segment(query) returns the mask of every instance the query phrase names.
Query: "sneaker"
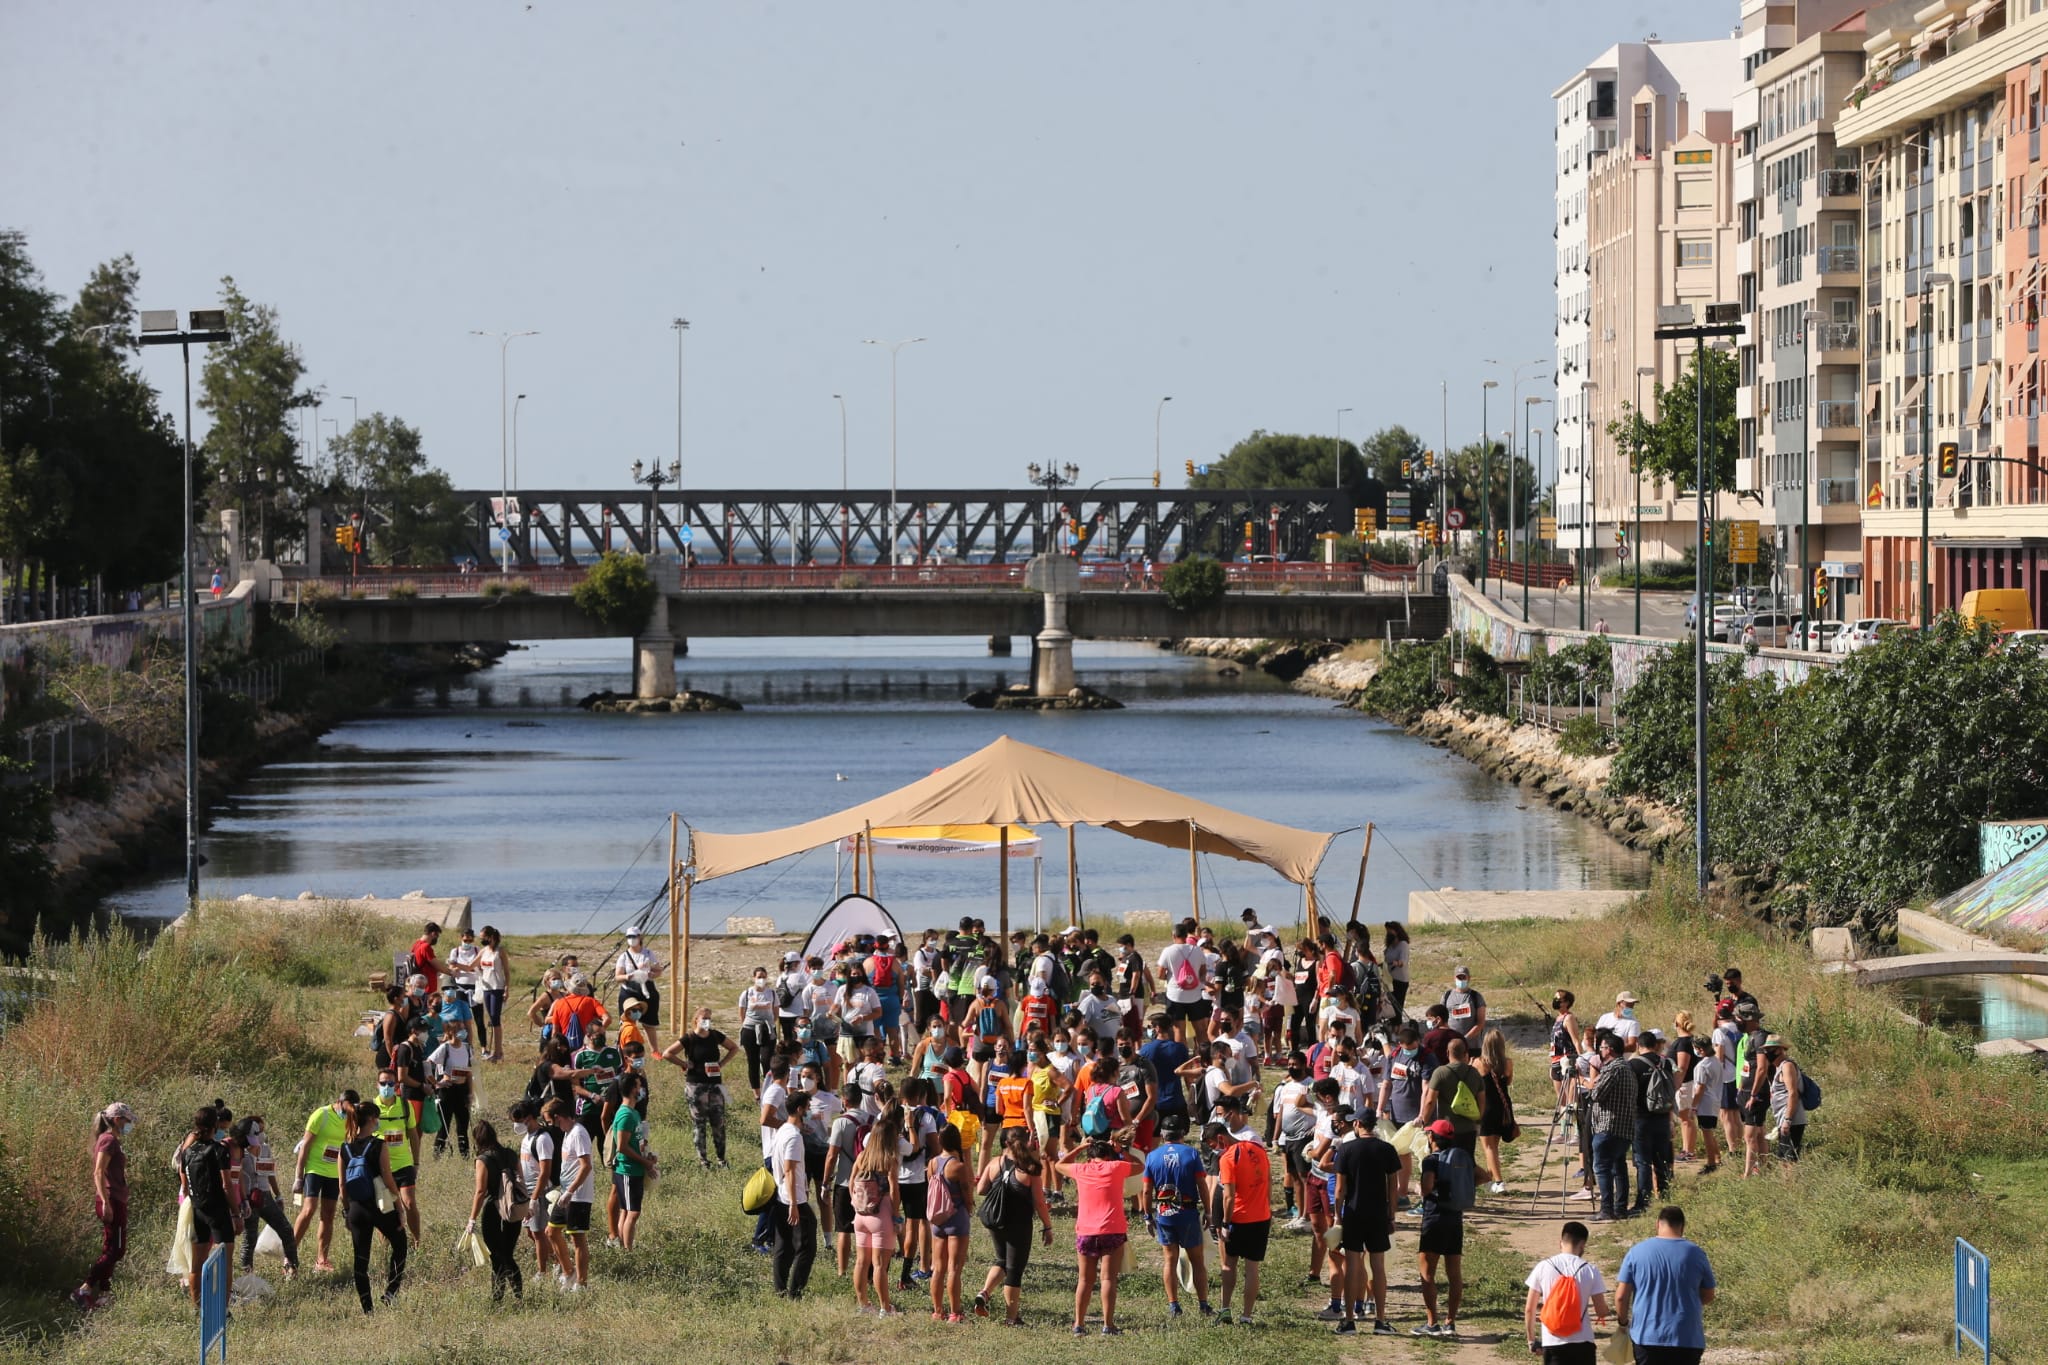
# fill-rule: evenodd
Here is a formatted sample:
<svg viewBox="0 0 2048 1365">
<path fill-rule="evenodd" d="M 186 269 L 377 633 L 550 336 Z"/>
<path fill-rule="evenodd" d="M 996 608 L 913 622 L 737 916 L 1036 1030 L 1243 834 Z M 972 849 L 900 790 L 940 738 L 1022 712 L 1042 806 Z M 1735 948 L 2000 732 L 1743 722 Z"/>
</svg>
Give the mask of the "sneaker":
<svg viewBox="0 0 2048 1365">
<path fill-rule="evenodd" d="M 1077 1324 L 1072 1327 L 1071 1331 L 1072 1335 L 1079 1337 L 1084 1337 L 1089 1334 L 1087 1328 L 1083 1325 Z"/>
<path fill-rule="evenodd" d="M 1716 1162 L 1702 1164 L 1699 1169 L 1698 1173 L 1702 1175 L 1712 1173 L 1720 1169 L 1720 1163 Z"/>
<path fill-rule="evenodd" d="M 1167 1315 L 1170 1320 L 1179 1320 L 1183 1315 L 1183 1310 L 1181 1305 L 1177 1302 L 1170 1302 L 1167 1306 Z"/>
<path fill-rule="evenodd" d="M 728 1163 L 724 1158 L 720 1158 L 716 1163 L 717 1170 L 724 1171 L 729 1169 Z"/>
<path fill-rule="evenodd" d="M 1219 1325 L 1230 1325 L 1233 1320 L 1231 1310 L 1225 1307 L 1215 1315 L 1214 1321 Z"/>
<path fill-rule="evenodd" d="M 1347 1318 L 1338 1322 L 1334 1329 L 1335 1334 L 1342 1335 L 1355 1334 L 1358 1330 L 1355 1321 Z"/>
<path fill-rule="evenodd" d="M 1435 1338 L 1438 1334 L 1440 1329 L 1433 1323 L 1424 1323 L 1411 1329 L 1411 1335 L 1420 1338 Z"/>
<path fill-rule="evenodd" d="M 1123 1334 L 1123 1329 L 1114 1325 L 1105 1324 L 1100 1333 L 1104 1336 L 1116 1336 Z"/>
<path fill-rule="evenodd" d="M 1593 1190 L 1581 1188 L 1566 1197 L 1571 1200 L 1590 1201 L 1597 1199 L 1597 1194 Z"/>
<path fill-rule="evenodd" d="M 564 1287 L 563 1292 L 567 1294 L 579 1294 L 585 1291 L 586 1285 L 571 1282 Z"/>
<path fill-rule="evenodd" d="M 1436 1334 L 1438 1339 L 1456 1341 L 1459 1337 L 1457 1327 L 1454 1322 L 1447 1321 L 1441 1326 Z"/>
<path fill-rule="evenodd" d="M 570 1289 L 572 1283 L 566 1274 L 558 1272 L 556 1276 L 556 1283 L 559 1290 L 566 1292 Z"/>
<path fill-rule="evenodd" d="M 988 1300 L 985 1294 L 978 1294 L 974 1296 L 972 1307 L 974 1314 L 978 1317 L 988 1317 L 990 1313 Z"/>
<path fill-rule="evenodd" d="M 920 1284 L 929 1282 L 932 1277 L 932 1272 L 921 1269 L 912 1272 L 910 1281 Z"/>
<path fill-rule="evenodd" d="M 604 1246 L 608 1249 L 618 1249 L 623 1245 L 617 1236 L 607 1236 Z"/>
<path fill-rule="evenodd" d="M 1399 1333 L 1390 1322 L 1384 1319 L 1379 1319 L 1374 1321 L 1372 1329 L 1373 1335 L 1386 1336 L 1395 1336 Z"/>
<path fill-rule="evenodd" d="M 1336 1302 L 1331 1302 L 1316 1314 L 1317 1321 L 1333 1322 L 1345 1319 L 1345 1312 L 1342 1306 Z"/>
<path fill-rule="evenodd" d="M 1504 1182 L 1496 1181 L 1490 1184 L 1489 1189 L 1491 1193 L 1498 1195 L 1506 1192 L 1507 1187 Z"/>
<path fill-rule="evenodd" d="M 876 1316 L 880 1318 L 900 1318 L 904 1316 L 904 1310 L 892 1307 L 884 1309 L 876 1309 Z"/>
<path fill-rule="evenodd" d="M 1214 1311 L 1211 1305 L 1205 1301 L 1199 1303 L 1199 1312 L 1202 1317 L 1209 1318 L 1214 1316 Z"/>
<path fill-rule="evenodd" d="M 1239 1317 L 1237 1321 L 1237 1325 L 1247 1328 L 1253 1328 L 1258 1325 L 1252 1316 L 1247 1314 Z"/>
<path fill-rule="evenodd" d="M 1305 1217 L 1298 1215 L 1287 1220 L 1283 1225 L 1285 1230 L 1293 1232 L 1299 1232 L 1308 1230 L 1310 1226 L 1309 1220 Z"/>
<path fill-rule="evenodd" d="M 932 1320 L 936 1322 L 941 1322 L 945 1321 L 945 1317 L 943 1313 L 935 1309 L 931 1315 Z"/>
<path fill-rule="evenodd" d="M 951 1324 L 956 1324 L 963 1323 L 965 1319 L 960 1313 L 952 1313 L 947 1316 L 945 1321 Z"/>
</svg>

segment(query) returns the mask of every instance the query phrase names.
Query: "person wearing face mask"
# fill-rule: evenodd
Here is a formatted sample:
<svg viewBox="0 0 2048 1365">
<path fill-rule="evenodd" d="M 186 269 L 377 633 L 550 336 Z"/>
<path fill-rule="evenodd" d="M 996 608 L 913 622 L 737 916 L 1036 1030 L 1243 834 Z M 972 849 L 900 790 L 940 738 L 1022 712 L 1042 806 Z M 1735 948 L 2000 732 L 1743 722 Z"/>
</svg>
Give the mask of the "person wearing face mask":
<svg viewBox="0 0 2048 1365">
<path fill-rule="evenodd" d="M 657 955 L 646 947 L 638 930 L 628 930 L 623 947 L 614 965 L 614 978 L 622 1011 L 630 999 L 639 998 L 645 1002 L 641 1022 L 648 1031 L 648 1045 L 651 1052 L 655 1046 L 655 1032 L 660 1022 L 660 982 L 665 966 Z"/>
<path fill-rule="evenodd" d="M 870 1041 L 879 1042 L 882 1007 L 879 995 L 866 981 L 865 974 L 859 966 L 849 966 L 837 974 L 840 982 L 830 1012 L 840 1020 L 842 1031 L 838 1049 L 841 1059 L 851 1064 L 867 1052 Z"/>
<path fill-rule="evenodd" d="M 302 1201 L 293 1228 L 296 1241 L 301 1246 L 317 1212 L 319 1223 L 315 1271 L 332 1272 L 334 1267 L 329 1257 L 336 1204 L 340 1191 L 340 1153 L 347 1141 L 354 1108 L 361 1100 L 353 1089 L 345 1089 L 334 1103 L 320 1106 L 309 1115 L 297 1153 L 293 1184 Z M 394 1083 L 392 1095 L 398 1094 Z"/>
<path fill-rule="evenodd" d="M 1596 1032 L 1604 1031 L 1612 1034 L 1622 1042 L 1624 1054 L 1634 1053 L 1643 1028 L 1636 1017 L 1637 997 L 1625 990 L 1617 994 L 1613 1010 L 1600 1016 L 1595 1025 Z"/>
<path fill-rule="evenodd" d="M 434 1155 L 437 1160 L 446 1154 L 450 1129 L 454 1130 L 459 1154 L 466 1159 L 469 1154 L 469 1127 L 471 1119 L 473 1054 L 468 1045 L 466 1026 L 451 1021 L 445 1025 L 442 1042 L 428 1058 L 428 1067 L 436 1082 L 436 1100 L 442 1119 L 440 1131 L 435 1134 Z"/>
<path fill-rule="evenodd" d="M 475 994 L 478 1005 L 478 1047 L 488 1049 L 485 1060 L 496 1063 L 503 1061 L 504 1037 L 502 1025 L 503 1006 L 509 983 L 508 957 L 498 932 L 494 927 L 487 925 L 480 931 Z"/>
<path fill-rule="evenodd" d="M 1483 994 L 1472 987 L 1469 967 L 1461 965 L 1456 968 L 1453 987 L 1446 992 L 1442 1002 L 1448 1015 L 1448 1027 L 1466 1039 L 1469 1049 L 1476 1052 L 1483 1037 L 1487 1018 L 1487 1006 Z"/>
<path fill-rule="evenodd" d="M 1552 1008 L 1554 1012 L 1550 1032 L 1550 1074 L 1553 1081 L 1558 1105 L 1561 1109 L 1571 1104 L 1572 1082 L 1577 1063 L 1579 1024 L 1574 1014 L 1575 996 L 1570 990 L 1560 989 L 1553 993 Z"/>
<path fill-rule="evenodd" d="M 858 1087 L 861 1097 L 859 1106 L 869 1122 L 878 1116 L 882 1108 L 878 1090 L 887 1076 L 887 1069 L 883 1062 L 883 1044 L 879 1038 L 871 1037 L 865 1041 L 861 1058 L 853 1067 L 848 1076 L 849 1083 Z"/>
<path fill-rule="evenodd" d="M 777 998 L 765 967 L 756 967 L 750 985 L 743 989 L 738 1000 L 741 1044 L 747 1057 L 750 1086 L 758 1097 L 761 1090 L 763 1073 L 774 1052 L 775 1041 Z"/>
<path fill-rule="evenodd" d="M 1121 1003 L 1111 996 L 1107 977 L 1099 971 L 1092 971 L 1087 978 L 1087 987 L 1077 1004 L 1083 1021 L 1094 1038 L 1098 1051 L 1111 1050 L 1122 1030 L 1123 1022 Z"/>
<path fill-rule="evenodd" d="M 1434 1059 L 1421 1049 L 1421 1033 L 1413 1022 L 1404 1022 L 1400 1027 L 1395 1050 L 1388 1056 L 1387 1073 L 1378 1093 L 1377 1112 L 1384 1114 L 1399 1128 L 1411 1124 L 1419 1118 L 1428 1079 L 1434 1068 Z M 1401 1151 L 1401 1168 L 1396 1199 L 1405 1205 L 1413 1173 L 1414 1157 L 1404 1145 Z"/>
<path fill-rule="evenodd" d="M 662 1054 L 664 1060 L 685 1068 L 687 1097 L 695 1147 L 704 1170 L 712 1169 L 706 1138 L 714 1145 L 719 1169 L 726 1169 L 726 1095 L 722 1080 L 723 1069 L 740 1049 L 713 1025 L 709 1009 L 699 1009 L 692 1031 L 679 1038 Z"/>
<path fill-rule="evenodd" d="M 296 1244 L 275 1178 L 272 1152 L 264 1134 L 265 1124 L 260 1115 L 244 1117 L 235 1127 L 235 1136 L 242 1155 L 242 1186 L 245 1196 L 245 1222 L 240 1266 L 246 1271 L 252 1268 L 260 1224 L 269 1226 L 278 1236 L 282 1245 L 286 1279 L 294 1278 L 297 1268 Z"/>
<path fill-rule="evenodd" d="M 411 1106 L 398 1094 L 395 1072 L 387 1069 L 379 1073 L 376 1103 L 380 1115 L 378 1135 L 388 1146 L 395 1193 L 412 1239 L 416 1243 L 421 1237 L 420 1216 L 416 1188 L 421 1132 Z"/>
<path fill-rule="evenodd" d="M 603 1091 L 625 1071 L 623 1053 L 615 1046 L 608 1046 L 605 1031 L 600 1027 L 594 1027 L 587 1033 L 584 1049 L 576 1054 L 575 1065 L 578 1070 L 588 1073 L 588 1078 L 578 1096 L 577 1117 L 587 1130 L 594 1145 L 602 1142 L 604 1131 L 601 1120 Z"/>
<path fill-rule="evenodd" d="M 243 1225 L 222 1121 L 216 1108 L 208 1105 L 195 1112 L 190 1132 L 175 1160 L 182 1197 L 190 1202 L 192 1214 L 190 1292 L 195 1311 L 200 1307 L 201 1268 L 214 1244 L 231 1249 Z M 232 1291 L 232 1257 L 223 1266 L 228 1278 L 228 1291 Z"/>
<path fill-rule="evenodd" d="M 127 1104 L 118 1101 L 108 1105 L 97 1115 L 91 1152 L 95 1215 L 102 1229 L 102 1252 L 79 1287 L 70 1296 L 75 1306 L 87 1310 L 100 1306 L 110 1291 L 112 1275 L 127 1251 L 128 1193 L 124 1140 L 135 1128 L 134 1114 Z"/>
</svg>

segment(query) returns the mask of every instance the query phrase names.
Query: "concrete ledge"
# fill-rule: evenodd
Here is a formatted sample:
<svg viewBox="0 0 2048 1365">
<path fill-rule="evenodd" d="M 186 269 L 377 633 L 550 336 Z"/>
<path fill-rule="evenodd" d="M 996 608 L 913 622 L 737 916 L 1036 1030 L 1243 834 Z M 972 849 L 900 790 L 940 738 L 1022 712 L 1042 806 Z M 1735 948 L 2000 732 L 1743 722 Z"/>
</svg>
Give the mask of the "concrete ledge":
<svg viewBox="0 0 2048 1365">
<path fill-rule="evenodd" d="M 1975 1045 L 1977 1056 L 1990 1058 L 2019 1056 L 2032 1057 L 2048 1053 L 2048 1039 L 2025 1040 L 2014 1038 L 1984 1041 Z"/>
<path fill-rule="evenodd" d="M 1824 971 L 1853 974 L 1861 984 L 1878 984 L 1932 977 L 1973 974 L 2026 975 L 2048 974 L 2048 955 L 2022 953 L 2003 949 L 1989 952 L 1941 952 L 1826 964 Z"/>
<path fill-rule="evenodd" d="M 416 929 L 431 921 L 441 925 L 445 939 L 452 943 L 467 928 L 471 927 L 472 903 L 469 897 L 434 898 L 415 895 L 392 899 L 376 898 L 323 897 L 307 892 L 294 899 L 264 898 L 246 894 L 229 903 L 236 908 L 286 916 L 320 911 L 328 907 L 344 907 L 382 918 L 411 923 Z"/>
<path fill-rule="evenodd" d="M 1455 925 L 1463 923 L 1504 921 L 1520 919 L 1591 920 L 1605 917 L 1642 893 L 1628 890 L 1556 890 L 1462 891 L 1451 887 L 1436 891 L 1417 891 L 1409 893 L 1407 922 L 1411 925 Z"/>
</svg>

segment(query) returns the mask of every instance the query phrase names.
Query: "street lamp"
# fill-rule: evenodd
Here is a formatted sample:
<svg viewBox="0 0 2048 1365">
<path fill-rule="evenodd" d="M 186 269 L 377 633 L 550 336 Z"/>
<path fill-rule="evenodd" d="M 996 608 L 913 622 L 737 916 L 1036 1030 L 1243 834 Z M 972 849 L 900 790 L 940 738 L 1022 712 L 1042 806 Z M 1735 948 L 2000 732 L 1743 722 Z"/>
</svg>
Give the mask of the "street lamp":
<svg viewBox="0 0 2048 1365">
<path fill-rule="evenodd" d="M 1491 437 L 1488 407 L 1491 390 L 1498 387 L 1498 381 L 1484 380 L 1482 384 L 1481 476 L 1479 486 L 1481 520 L 1479 586 L 1481 596 L 1485 594 L 1490 561 L 1492 538 L 1490 522 L 1490 467 Z"/>
<path fill-rule="evenodd" d="M 841 538 L 839 561 L 843 567 L 848 561 L 848 438 L 847 411 L 843 395 L 836 393 L 831 396 L 837 401 L 841 416 L 842 438 L 842 498 L 840 506 Z"/>
<path fill-rule="evenodd" d="M 890 342 L 874 339 L 864 339 L 862 344 L 885 346 L 890 353 L 891 425 L 891 504 L 888 516 L 890 573 L 892 580 L 896 575 L 897 550 L 901 527 L 897 498 L 898 479 L 897 472 L 897 357 L 902 347 L 923 342 L 927 338 L 917 337 Z"/>
<path fill-rule="evenodd" d="M 501 343 L 501 440 L 500 561 L 500 574 L 509 573 L 510 536 L 509 491 L 511 484 L 509 469 L 509 422 L 507 408 L 507 353 L 511 339 L 538 335 L 538 331 L 499 332 L 471 329 L 470 334 L 499 339 Z"/>
<path fill-rule="evenodd" d="M 518 431 L 519 406 L 528 395 L 521 393 L 515 396 L 512 412 L 511 483 L 514 487 L 520 486 L 518 474 Z"/>
<path fill-rule="evenodd" d="M 1804 441 L 1801 462 L 1800 576 L 1799 583 L 1801 636 L 1797 647 L 1807 650 L 1810 637 L 1818 645 L 1818 630 L 1811 586 L 1809 511 L 1811 483 L 1811 462 L 1818 431 L 1809 414 L 1812 410 L 1814 385 L 1811 361 L 1811 331 L 1826 320 L 1826 315 L 1809 306 L 1802 314 L 1802 380 L 1807 389 L 1801 415 Z"/>
<path fill-rule="evenodd" d="M 1160 398 L 1155 409 L 1155 468 L 1151 483 L 1155 489 L 1161 486 L 1161 443 L 1163 412 L 1164 405 L 1172 401 L 1171 395 Z"/>
<path fill-rule="evenodd" d="M 1525 623 L 1529 618 L 1529 586 L 1530 564 L 1533 552 L 1533 536 L 1529 520 L 1525 514 L 1522 518 L 1523 539 L 1522 570 L 1523 601 L 1522 608 Z M 1532 411 L 1535 407 L 1551 401 L 1539 396 L 1530 396 L 1522 401 L 1524 408 L 1524 419 L 1522 444 L 1525 458 L 1531 449 L 1530 427 Z M 1540 487 L 1540 472 L 1535 461 L 1531 459 L 1532 479 Z M 1553 502 L 1553 517 L 1555 512 L 1555 507 Z"/>
<path fill-rule="evenodd" d="M 178 331 L 176 310 L 143 310 L 140 315 L 141 336 L 136 339 L 137 346 L 180 344 L 184 371 L 184 406 L 182 548 L 180 583 L 183 665 L 186 895 L 188 911 L 196 910 L 198 895 L 198 748 L 199 730 L 198 643 L 193 576 L 195 502 L 191 436 L 190 346 L 230 341 L 224 310 L 191 310 L 188 330 Z"/>
<path fill-rule="evenodd" d="M 1633 543 L 1631 549 L 1635 558 L 1634 633 L 1639 637 L 1642 633 L 1641 609 L 1642 605 L 1642 580 L 1644 549 L 1641 528 L 1641 466 L 1643 422 L 1640 399 L 1640 385 L 1643 377 L 1655 377 L 1655 366 L 1638 366 L 1635 372 L 1636 378 L 1632 436 L 1631 466 L 1634 479 Z"/>
<path fill-rule="evenodd" d="M 1027 479 L 1031 484 L 1045 489 L 1048 495 L 1042 506 L 1041 522 L 1045 513 L 1057 499 L 1058 490 L 1063 487 L 1072 487 L 1077 483 L 1081 471 L 1078 466 L 1070 462 L 1063 466 L 1049 465 L 1043 468 L 1034 461 L 1027 465 Z M 1042 546 L 1046 538 L 1041 530 L 1040 540 Z M 1054 544 L 1056 549 L 1057 535 L 1055 531 Z"/>
<path fill-rule="evenodd" d="M 351 395 L 337 395 L 337 401 L 347 401 L 351 403 L 352 407 L 351 429 L 353 430 L 360 423 L 359 406 L 357 398 Z"/>
<path fill-rule="evenodd" d="M 1588 561 L 1597 567 L 1597 516 L 1592 512 L 1593 500 L 1597 498 L 1597 474 L 1593 474 L 1590 496 L 1588 492 L 1588 444 L 1590 440 L 1589 395 L 1600 387 L 1593 380 L 1582 380 L 1579 422 L 1581 436 L 1580 465 L 1581 482 L 1579 592 L 1579 630 L 1586 629 L 1588 585 L 1587 581 Z"/>
<path fill-rule="evenodd" d="M 1341 465 L 1341 458 L 1343 450 L 1342 423 L 1343 415 L 1355 410 L 1351 407 L 1342 407 L 1336 410 L 1336 446 L 1333 458 L 1333 490 L 1338 491 L 1342 490 Z"/>
<path fill-rule="evenodd" d="M 676 335 L 677 347 L 677 390 L 676 447 L 673 465 L 678 472 L 677 484 L 678 498 L 678 524 L 686 526 L 688 522 L 687 508 L 681 488 L 679 475 L 683 451 L 683 348 L 684 334 L 691 328 L 687 319 L 677 315 L 670 324 Z"/>
<path fill-rule="evenodd" d="M 658 462 L 644 472 L 643 461 L 635 460 L 631 467 L 631 480 L 637 485 L 646 485 L 650 490 L 646 531 L 647 554 L 658 553 L 656 523 L 660 490 L 663 486 L 680 483 L 680 460 L 673 461 L 666 472 Z"/>
<path fill-rule="evenodd" d="M 1921 395 L 1922 429 L 1919 500 L 1921 513 L 1921 529 L 1919 555 L 1920 599 L 1920 630 L 1924 633 L 1931 628 L 1933 597 L 1930 560 L 1931 470 L 1934 454 L 1932 444 L 1932 402 L 1934 391 L 1932 364 L 1933 292 L 1936 287 L 1953 288 L 1954 278 L 1945 272 L 1931 272 L 1923 277 L 1921 330 L 1922 338 L 1922 391 Z"/>
</svg>

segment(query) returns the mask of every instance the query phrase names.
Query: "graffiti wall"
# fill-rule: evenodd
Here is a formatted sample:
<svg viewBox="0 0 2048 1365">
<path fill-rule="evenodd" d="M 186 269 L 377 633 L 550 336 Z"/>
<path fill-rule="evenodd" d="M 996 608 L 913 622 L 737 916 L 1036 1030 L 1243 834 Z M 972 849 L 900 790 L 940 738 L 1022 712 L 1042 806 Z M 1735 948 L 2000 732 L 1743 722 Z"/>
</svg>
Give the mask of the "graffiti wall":
<svg viewBox="0 0 2048 1365">
<path fill-rule="evenodd" d="M 2035 820 L 1988 822 L 1980 822 L 1980 875 L 1989 875 L 2018 859 L 2037 847 L 2048 843 L 2048 817 Z"/>
<path fill-rule="evenodd" d="M 13 695 L 26 681 L 26 663 L 33 654 L 62 651 L 110 669 L 127 669 L 147 642 L 155 638 L 182 639 L 182 612 L 174 608 L 135 613 L 0 626 L 0 722 Z M 225 644 L 245 651 L 253 639 L 253 585 L 245 582 L 219 600 L 202 599 L 198 605 L 202 641 L 209 646 Z"/>
<path fill-rule="evenodd" d="M 1464 639 L 1486 648 L 1496 659 L 1528 662 L 1537 641 L 1542 640 L 1546 654 L 1593 637 L 1592 632 L 1531 626 L 1478 592 L 1465 577 L 1451 575 L 1452 628 Z M 1834 656 L 1764 648 L 1750 655 L 1740 645 L 1708 643 L 1709 660 L 1730 656 L 1743 656 L 1745 672 L 1752 677 L 1770 673 L 1786 684 L 1802 683 L 1815 667 L 1828 668 L 1840 661 Z M 1627 691 L 1658 652 L 1682 646 L 1682 642 L 1662 638 L 1608 634 L 1617 689 Z"/>
<path fill-rule="evenodd" d="M 2001 925 L 2036 932 L 2048 931 L 2048 842 L 2037 841 L 2031 848 L 1997 870 L 1933 905 L 1934 913 L 1954 924 L 1979 931 Z"/>
</svg>

